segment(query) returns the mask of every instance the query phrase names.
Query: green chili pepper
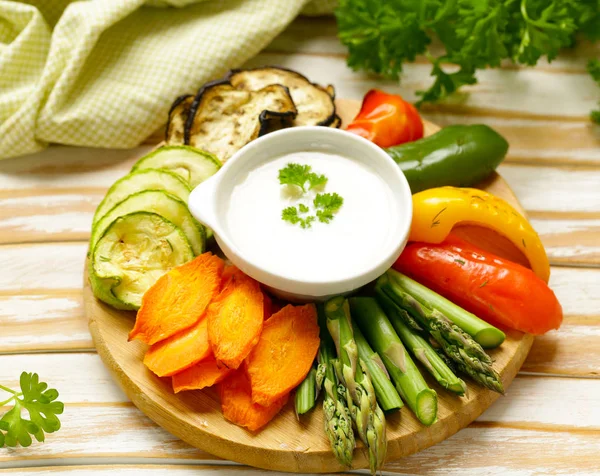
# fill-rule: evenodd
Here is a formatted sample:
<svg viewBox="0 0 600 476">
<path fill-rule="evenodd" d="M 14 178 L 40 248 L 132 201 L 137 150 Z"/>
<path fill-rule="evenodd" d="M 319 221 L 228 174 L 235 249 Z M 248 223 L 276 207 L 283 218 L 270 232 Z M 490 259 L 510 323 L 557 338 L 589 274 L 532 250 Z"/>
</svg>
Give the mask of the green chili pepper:
<svg viewBox="0 0 600 476">
<path fill-rule="evenodd" d="M 508 151 L 508 142 L 498 133 L 486 125 L 454 125 L 443 128 L 438 132 L 426 138 L 385 149 L 392 158 L 402 169 L 410 185 L 413 194 L 423 190 L 447 185 L 461 187 L 473 186 L 489 176 L 502 161 Z"/>
</svg>

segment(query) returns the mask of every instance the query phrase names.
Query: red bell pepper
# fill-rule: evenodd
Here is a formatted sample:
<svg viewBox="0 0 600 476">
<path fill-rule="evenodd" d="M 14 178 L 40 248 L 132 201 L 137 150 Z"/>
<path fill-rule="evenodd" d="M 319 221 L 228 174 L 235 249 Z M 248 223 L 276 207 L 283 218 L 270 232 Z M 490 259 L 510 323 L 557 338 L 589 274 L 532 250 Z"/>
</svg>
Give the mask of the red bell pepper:
<svg viewBox="0 0 600 476">
<path fill-rule="evenodd" d="M 534 274 L 530 269 L 482 250 L 456 236 L 450 235 L 442 244 L 411 243 L 407 246 L 393 267 L 398 270 L 437 292 L 458 305 L 491 323 L 538 335 L 559 327 L 563 318 L 562 308 L 555 295 L 545 282 Z"/>
<path fill-rule="evenodd" d="M 360 111 L 351 124 L 347 127 L 348 131 L 359 135 L 384 148 L 423 138 L 424 130 L 423 123 L 415 107 L 402 99 L 400 95 L 392 95 L 376 89 L 372 89 L 365 95 Z"/>
</svg>

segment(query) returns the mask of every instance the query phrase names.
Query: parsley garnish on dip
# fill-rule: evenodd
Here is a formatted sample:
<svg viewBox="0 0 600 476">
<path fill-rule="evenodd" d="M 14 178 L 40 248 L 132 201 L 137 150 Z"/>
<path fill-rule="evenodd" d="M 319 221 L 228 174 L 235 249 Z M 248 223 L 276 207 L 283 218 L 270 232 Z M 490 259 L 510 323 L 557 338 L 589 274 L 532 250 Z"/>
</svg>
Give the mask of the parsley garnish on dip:
<svg viewBox="0 0 600 476">
<path fill-rule="evenodd" d="M 315 215 L 302 215 L 311 211 L 310 207 L 304 203 L 299 203 L 299 207 L 289 206 L 282 210 L 281 219 L 292 224 L 298 224 L 305 229 L 311 227 L 316 218 L 323 223 L 329 223 L 333 218 L 335 213 L 340 209 L 343 204 L 343 198 L 336 193 L 317 193 L 312 202 L 315 209 Z M 279 170 L 279 181 L 281 185 L 288 187 L 298 187 L 298 190 L 288 190 L 289 195 L 296 195 L 300 198 L 305 198 L 306 193 L 311 190 L 317 188 L 323 188 L 329 179 L 323 175 L 319 175 L 313 172 L 311 165 L 302 165 L 295 163 L 289 163 L 286 167 Z M 301 196 L 297 193 L 301 191 Z"/>
<path fill-rule="evenodd" d="M 233 242 L 245 256 L 275 274 L 282 274 L 298 279 L 339 280 L 360 267 L 368 267 L 389 240 L 389 234 L 397 214 L 393 192 L 375 170 L 351 158 L 328 152 L 313 151 L 309 152 L 296 152 L 277 157 L 240 176 L 231 193 L 227 215 L 227 225 Z"/>
</svg>

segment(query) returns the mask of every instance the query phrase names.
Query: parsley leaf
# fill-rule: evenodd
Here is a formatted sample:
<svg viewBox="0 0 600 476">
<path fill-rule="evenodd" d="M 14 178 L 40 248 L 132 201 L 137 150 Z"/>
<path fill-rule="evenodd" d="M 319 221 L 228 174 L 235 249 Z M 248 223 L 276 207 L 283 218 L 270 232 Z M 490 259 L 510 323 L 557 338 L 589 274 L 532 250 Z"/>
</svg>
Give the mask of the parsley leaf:
<svg viewBox="0 0 600 476">
<path fill-rule="evenodd" d="M 329 223 L 333 219 L 334 215 L 343 204 L 343 198 L 336 193 L 318 193 L 313 201 L 314 206 L 318 209 L 316 214 L 320 222 Z"/>
<path fill-rule="evenodd" d="M 286 167 L 279 170 L 279 180 L 281 185 L 295 185 L 301 188 L 304 193 L 308 190 L 305 187 L 306 183 L 309 183 L 309 190 L 327 183 L 327 178 L 323 175 L 319 175 L 313 172 L 311 165 L 303 165 L 295 163 L 288 163 Z"/>
<path fill-rule="evenodd" d="M 417 55 L 423 55 L 431 62 L 433 82 L 429 89 L 417 92 L 421 97 L 420 103 L 438 101 L 457 91 L 461 86 L 475 84 L 477 70 L 499 66 L 506 58 L 517 64 L 535 65 L 540 58 L 555 59 L 561 49 L 574 45 L 578 31 L 593 41 L 600 39 L 600 11 L 597 0 L 340 0 L 335 12 L 339 39 L 348 49 L 347 64 L 352 69 L 373 72 L 394 80 L 399 79 L 404 62 L 415 62 Z M 428 47 L 435 40 L 443 44 L 442 54 L 435 56 Z M 600 113 L 595 113 L 592 118 L 600 121 Z"/>
<path fill-rule="evenodd" d="M 23 372 L 20 377 L 20 393 L 0 385 L 0 389 L 12 394 L 12 398 L 0 403 L 1 406 L 14 401 L 14 407 L 4 414 L 0 420 L 0 447 L 6 446 L 14 447 L 18 444 L 24 447 L 31 445 L 33 435 L 39 443 L 45 441 L 45 433 L 51 433 L 59 430 L 61 426 L 57 415 L 62 414 L 64 410 L 64 403 L 57 401 L 59 394 L 57 390 L 48 388 L 48 384 L 39 381 L 38 374 Z M 22 417 L 22 410 L 27 410 L 30 420 Z"/>
<path fill-rule="evenodd" d="M 324 186 L 327 182 L 328 181 L 327 177 L 323 174 L 319 175 L 315 173 L 310 173 L 308 176 L 308 180 L 310 184 L 309 190 L 318 187 Z"/>
<path fill-rule="evenodd" d="M 304 229 L 312 227 L 312 223 L 315 219 L 315 216 L 308 216 L 305 218 L 300 217 L 298 213 L 298 209 L 294 206 L 290 206 L 282 210 L 282 219 L 291 223 L 292 224 L 299 224 Z M 301 204 L 301 212 L 303 205 L 307 212 L 308 211 L 308 207 Z"/>
<path fill-rule="evenodd" d="M 307 228 L 311 228 L 312 224 L 312 223 L 315 219 L 315 216 L 308 216 L 300 223 L 302 228 L 306 229 Z"/>
<path fill-rule="evenodd" d="M 280 184 L 285 185 L 295 185 L 301 188 L 304 192 L 306 191 L 304 186 L 307 180 L 307 176 L 310 172 L 311 168 L 309 165 L 302 165 L 295 163 L 289 163 L 286 167 L 279 170 L 279 178 Z"/>
<path fill-rule="evenodd" d="M 316 208 L 321 208 L 328 209 L 332 211 L 337 211 L 343 204 L 343 198 L 339 194 L 335 193 L 318 193 L 312 202 Z"/>
<path fill-rule="evenodd" d="M 309 211 L 309 207 L 304 204 L 300 203 L 299 205 L 299 209 L 300 213 L 307 213 Z"/>
<path fill-rule="evenodd" d="M 282 210 L 282 219 L 289 222 L 293 224 L 295 224 L 301 221 L 301 219 L 298 215 L 298 210 L 295 206 L 291 206 Z"/>
</svg>

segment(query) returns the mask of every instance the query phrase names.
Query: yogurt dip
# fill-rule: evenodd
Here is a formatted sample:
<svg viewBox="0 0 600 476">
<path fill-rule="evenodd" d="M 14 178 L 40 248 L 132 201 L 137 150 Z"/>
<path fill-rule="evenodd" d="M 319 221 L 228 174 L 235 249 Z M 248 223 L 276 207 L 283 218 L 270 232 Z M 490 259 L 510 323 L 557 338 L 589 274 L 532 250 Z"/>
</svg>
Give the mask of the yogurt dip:
<svg viewBox="0 0 600 476">
<path fill-rule="evenodd" d="M 333 152 L 313 150 L 287 153 L 265 161 L 253 169 L 237 176 L 227 204 L 221 209 L 225 211 L 225 227 L 231 243 L 246 260 L 259 264 L 265 271 L 292 279 L 325 282 L 341 280 L 361 269 L 369 269 L 379 260 L 383 250 L 392 247 L 398 238 L 392 235 L 400 212 L 393 192 L 387 182 L 370 166 L 350 157 Z M 315 215 L 313 200 L 317 193 L 335 193 L 343 197 L 343 204 L 328 224 L 316 219 L 308 229 L 282 219 L 282 210 L 290 206 L 306 205 L 311 210 L 299 216 Z M 291 163 L 311 166 L 314 173 L 325 175 L 328 180 L 325 186 L 302 193 L 299 187 L 292 185 L 281 185 L 278 178 L 279 171 Z"/>
</svg>

